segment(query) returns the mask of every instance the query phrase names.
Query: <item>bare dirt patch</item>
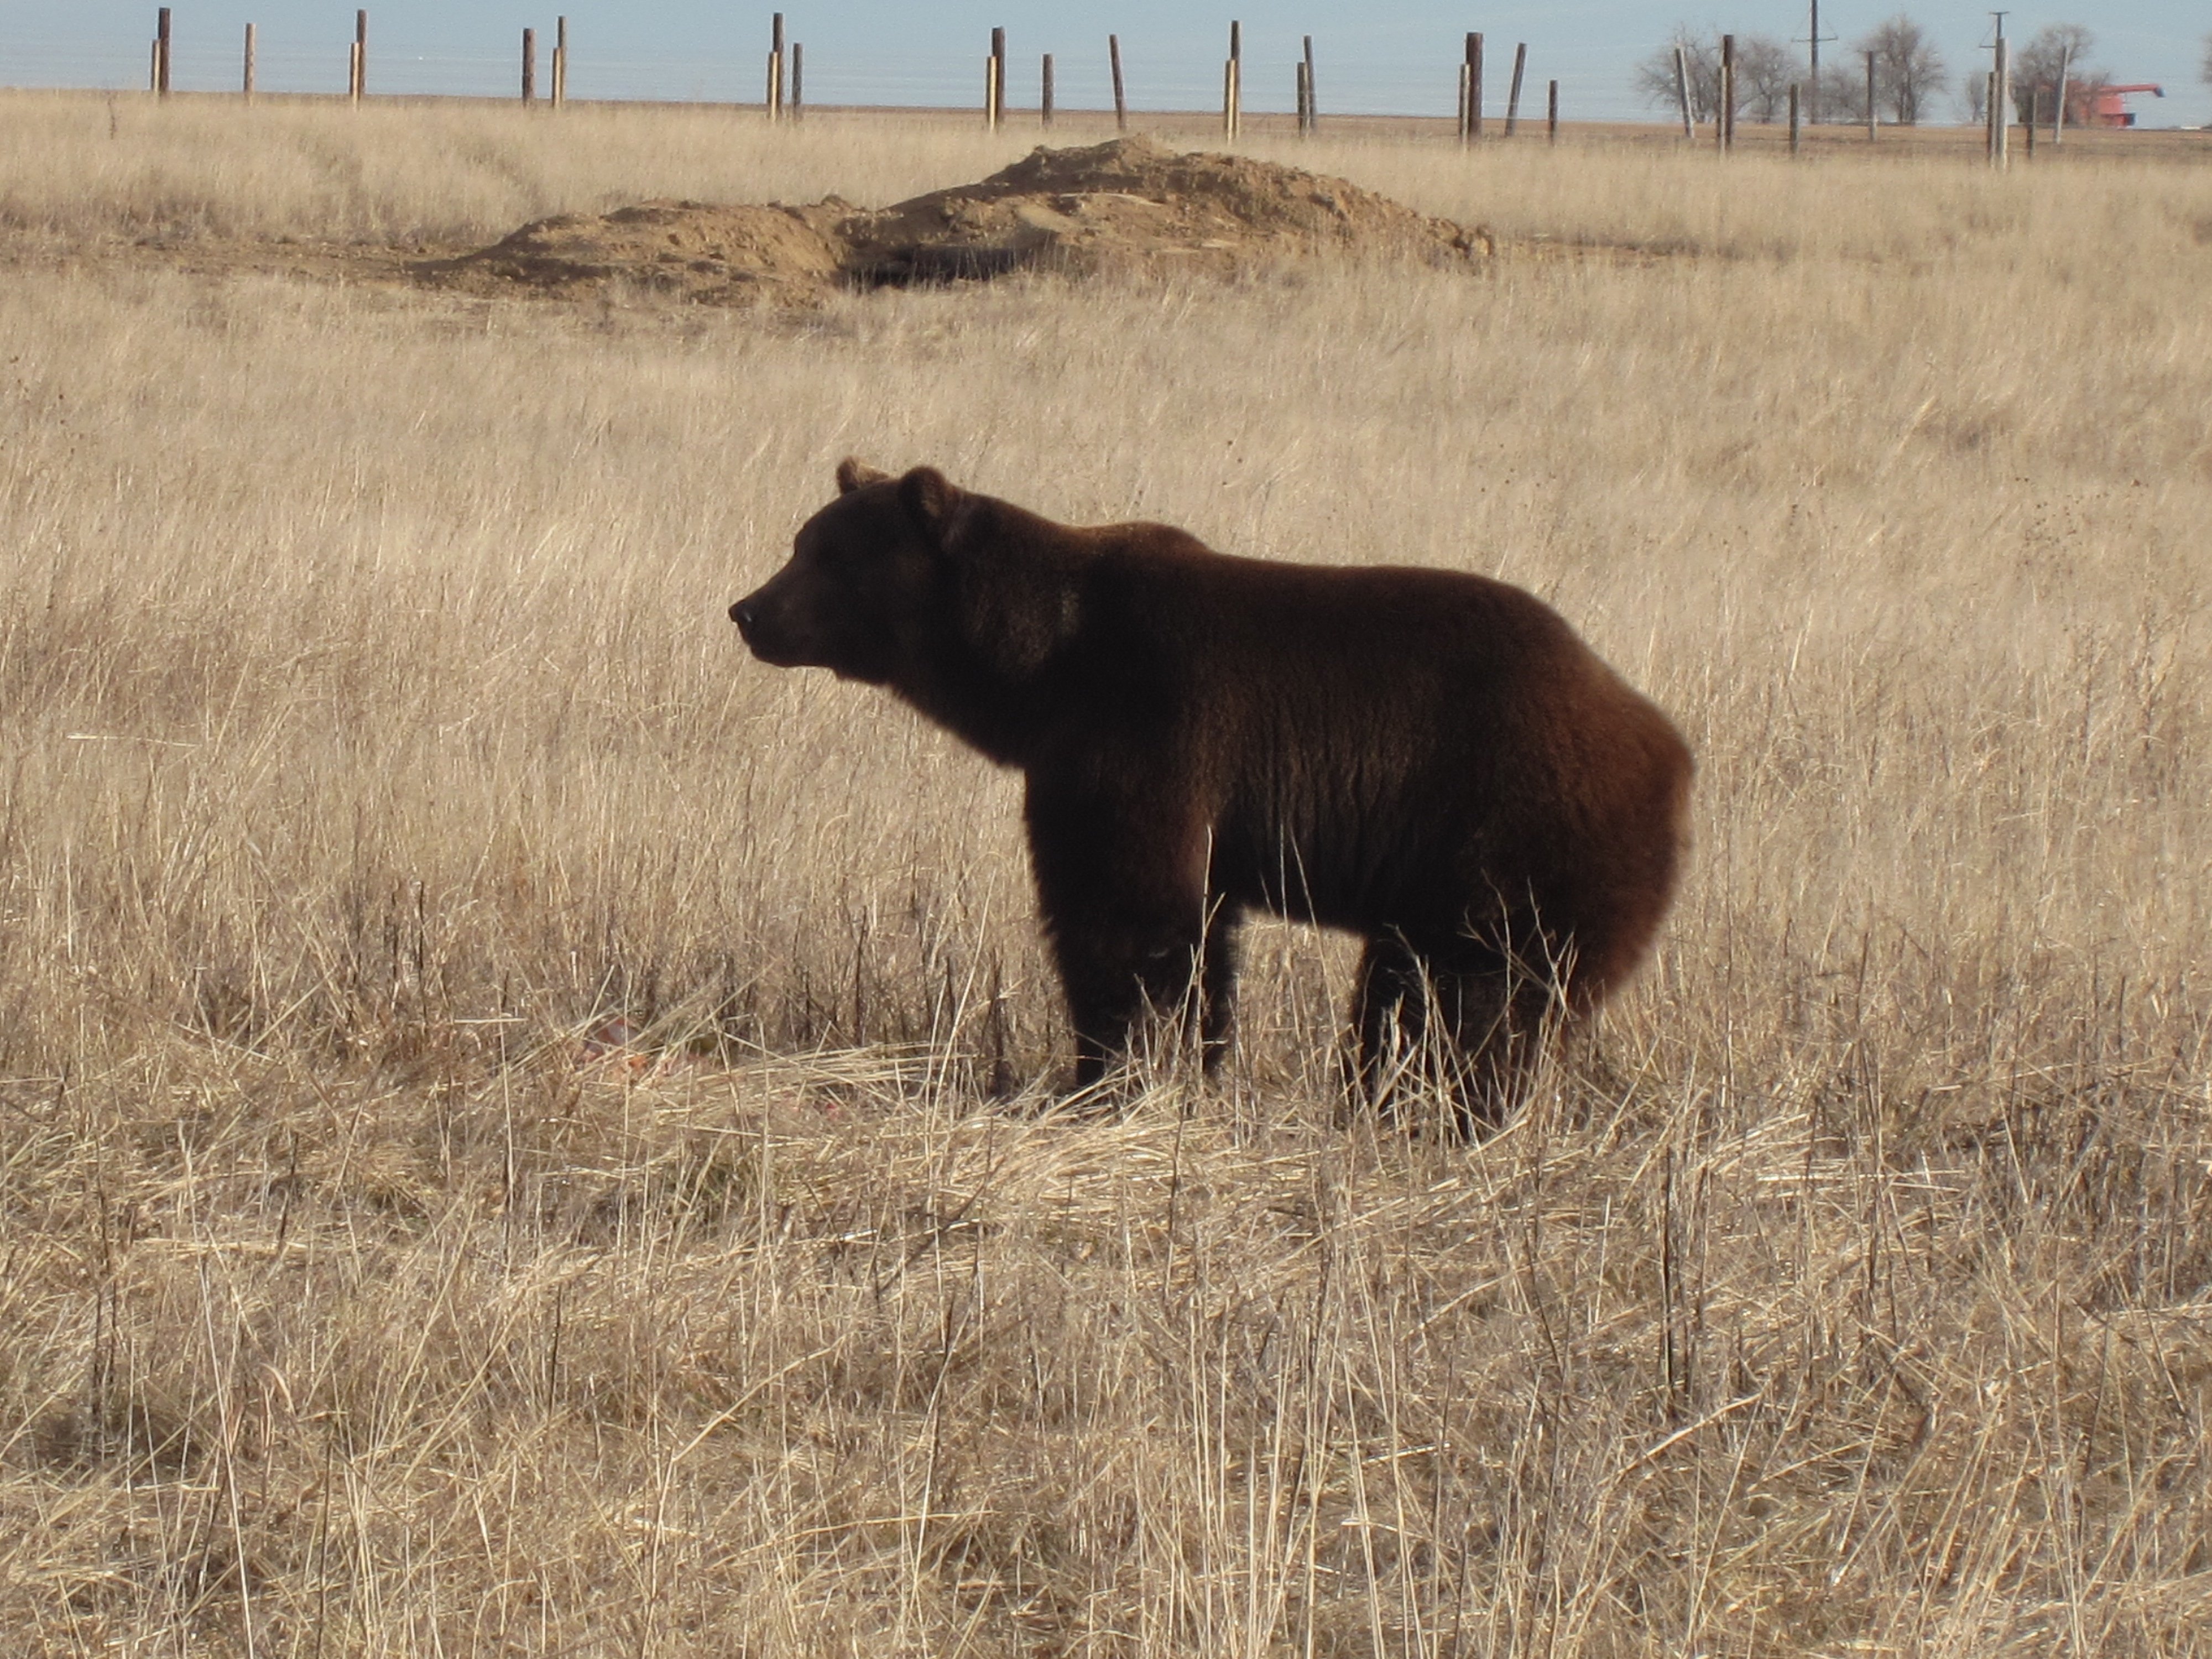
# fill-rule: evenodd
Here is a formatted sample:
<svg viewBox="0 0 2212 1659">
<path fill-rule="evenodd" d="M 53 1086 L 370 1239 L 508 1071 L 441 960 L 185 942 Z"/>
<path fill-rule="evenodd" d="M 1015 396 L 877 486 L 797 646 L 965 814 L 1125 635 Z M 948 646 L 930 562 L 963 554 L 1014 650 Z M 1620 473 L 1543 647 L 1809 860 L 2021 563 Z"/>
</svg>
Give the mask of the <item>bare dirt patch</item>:
<svg viewBox="0 0 2212 1659">
<path fill-rule="evenodd" d="M 482 294 L 525 289 L 569 298 L 635 287 L 704 303 L 805 305 L 840 289 L 988 278 L 1024 270 L 1078 276 L 1189 270 L 1223 276 L 1285 259 L 1329 254 L 1465 266 L 1495 252 L 1488 233 L 1429 216 L 1342 179 L 1255 159 L 1218 154 L 1176 154 L 1142 137 L 1079 149 L 1042 149 L 980 182 L 928 193 L 879 210 L 860 210 L 835 198 L 806 206 L 649 202 L 599 216 L 566 216 L 528 224 L 486 250 L 416 268 L 422 279 Z"/>
</svg>

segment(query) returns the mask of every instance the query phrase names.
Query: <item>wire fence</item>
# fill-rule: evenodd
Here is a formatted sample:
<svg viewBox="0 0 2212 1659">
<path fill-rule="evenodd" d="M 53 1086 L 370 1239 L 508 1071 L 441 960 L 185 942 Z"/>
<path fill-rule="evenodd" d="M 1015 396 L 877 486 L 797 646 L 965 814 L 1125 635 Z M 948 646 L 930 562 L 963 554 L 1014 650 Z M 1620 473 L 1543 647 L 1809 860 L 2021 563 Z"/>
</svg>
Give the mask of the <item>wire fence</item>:
<svg viewBox="0 0 2212 1659">
<path fill-rule="evenodd" d="M 841 19 L 806 51 L 804 100 L 810 106 L 980 108 L 984 96 L 985 38 L 966 41 L 907 15 L 896 27 L 872 37 Z M 572 33 L 566 95 L 586 101 L 762 104 L 769 33 L 767 14 L 737 19 L 712 42 Z M 1461 35 L 1398 24 L 1352 24 L 1320 42 L 1315 101 L 1323 115 L 1452 117 Z M 455 15 L 445 21 L 465 41 L 428 36 L 412 14 L 385 33 L 371 28 L 368 94 L 512 99 L 520 91 L 521 32 L 502 42 L 478 16 Z M 0 87 L 125 90 L 146 88 L 156 8 L 147 8 L 145 35 L 135 41 L 118 28 L 99 40 L 58 7 L 37 16 L 0 9 Z M 1633 40 L 1565 28 L 1569 11 L 1528 29 L 1528 86 L 1537 97 L 1555 80 L 1567 120 L 1668 122 L 1671 118 L 1637 86 L 1638 61 L 1652 54 Z M 1200 112 L 1220 106 L 1225 28 L 1210 49 L 1193 24 L 1170 36 L 1120 35 L 1129 110 L 1153 113 Z M 1102 14 L 1081 39 L 1040 27 L 1030 51 L 1008 53 L 1003 103 L 1012 111 L 1034 111 L 1041 102 L 1042 52 L 1054 54 L 1055 103 L 1063 111 L 1112 109 L 1115 101 Z M 351 20 L 339 10 L 311 33 L 295 21 L 258 28 L 255 86 L 263 94 L 343 94 L 349 90 Z M 173 8 L 169 84 L 178 93 L 236 92 L 242 83 L 243 30 Z M 1304 57 L 1303 36 L 1266 26 L 1244 31 L 1239 102 L 1251 113 L 1288 114 L 1298 106 L 1297 66 Z M 1504 114 L 1505 78 L 1494 71 L 1483 90 L 1486 112 Z M 1495 65 L 1521 44 L 1502 32 L 1491 34 Z"/>
<path fill-rule="evenodd" d="M 645 50 L 636 40 L 601 44 L 584 38 L 573 24 L 568 95 L 576 100 L 762 103 L 769 38 L 764 26 L 755 52 L 735 32 L 725 50 Z M 804 98 L 811 106 L 980 107 L 987 43 L 963 50 L 942 31 L 933 46 L 807 43 Z M 1453 117 L 1459 35 L 1399 31 L 1360 33 L 1334 55 L 1323 43 L 1317 75 L 1317 106 L 1327 114 Z M 143 91 L 147 87 L 154 9 L 149 8 L 146 40 L 88 42 L 77 30 L 0 19 L 0 87 Z M 368 94 L 513 98 L 520 87 L 520 40 L 464 48 L 376 31 L 371 13 Z M 1129 109 L 1146 112 L 1205 111 L 1221 102 L 1221 48 L 1121 35 Z M 1104 27 L 1091 40 L 1038 33 L 1035 52 L 1009 54 L 1006 101 L 1013 109 L 1035 109 L 1040 104 L 1042 53 L 1055 56 L 1055 101 L 1061 110 L 1111 110 L 1114 100 Z M 1636 97 L 1613 52 L 1582 42 L 1531 47 L 1532 74 L 1559 79 L 1577 119 L 1662 119 Z M 349 90 L 350 27 L 325 27 L 312 40 L 264 25 L 258 29 L 256 88 L 264 94 L 343 94 Z M 220 38 L 179 11 L 171 47 L 171 88 L 177 92 L 237 92 L 242 82 L 242 34 Z M 1297 108 L 1300 35 L 1246 29 L 1242 105 L 1252 112 L 1291 113 Z"/>
</svg>

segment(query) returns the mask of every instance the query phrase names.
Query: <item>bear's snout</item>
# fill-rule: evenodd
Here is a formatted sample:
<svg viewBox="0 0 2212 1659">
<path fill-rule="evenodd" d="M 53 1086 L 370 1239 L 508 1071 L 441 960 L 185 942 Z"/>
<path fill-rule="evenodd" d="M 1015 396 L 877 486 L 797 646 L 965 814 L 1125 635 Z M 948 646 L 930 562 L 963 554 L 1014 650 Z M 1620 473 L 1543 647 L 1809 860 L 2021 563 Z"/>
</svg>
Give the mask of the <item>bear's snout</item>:
<svg viewBox="0 0 2212 1659">
<path fill-rule="evenodd" d="M 805 616 L 794 616 L 789 594 L 777 592 L 773 582 L 732 604 L 728 613 L 755 659 L 775 667 L 813 665 L 820 658 Z"/>
</svg>

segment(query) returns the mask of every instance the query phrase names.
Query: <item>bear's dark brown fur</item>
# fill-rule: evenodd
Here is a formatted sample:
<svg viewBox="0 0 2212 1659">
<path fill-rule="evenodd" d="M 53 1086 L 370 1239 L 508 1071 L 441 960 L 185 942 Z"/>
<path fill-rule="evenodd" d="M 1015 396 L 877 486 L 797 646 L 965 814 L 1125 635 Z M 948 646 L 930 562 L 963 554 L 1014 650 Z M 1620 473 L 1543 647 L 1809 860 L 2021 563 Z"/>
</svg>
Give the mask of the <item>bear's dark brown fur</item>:
<svg viewBox="0 0 2212 1659">
<path fill-rule="evenodd" d="M 757 657 L 776 666 L 818 666 L 889 689 L 998 763 L 1023 769 L 1035 879 L 1077 1036 L 1079 1085 L 1100 1079 L 1148 1008 L 1176 1008 L 1195 986 L 1206 1060 L 1217 1061 L 1230 1039 L 1237 923 L 1254 907 L 1364 936 L 1355 1018 L 1362 1085 L 1379 1099 L 1412 1054 L 1445 1054 L 1466 1115 L 1492 1120 L 1506 1107 L 1547 1012 L 1589 1010 L 1632 972 L 1662 922 L 1683 857 L 1691 756 L 1668 720 L 1596 658 L 1554 611 L 1523 591 L 1481 576 L 1424 568 L 1310 567 L 1222 555 L 1163 525 L 1069 527 L 955 486 L 928 467 L 893 478 L 849 459 L 837 470 L 841 495 L 800 528 L 786 568 L 730 612 Z"/>
</svg>

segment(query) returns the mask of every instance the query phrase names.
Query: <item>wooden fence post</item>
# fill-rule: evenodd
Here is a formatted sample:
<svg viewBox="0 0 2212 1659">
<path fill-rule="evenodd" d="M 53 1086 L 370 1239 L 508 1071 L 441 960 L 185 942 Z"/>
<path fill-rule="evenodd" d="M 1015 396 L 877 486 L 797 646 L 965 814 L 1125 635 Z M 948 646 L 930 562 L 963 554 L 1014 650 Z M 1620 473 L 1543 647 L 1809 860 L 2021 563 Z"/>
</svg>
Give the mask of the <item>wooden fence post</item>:
<svg viewBox="0 0 2212 1659">
<path fill-rule="evenodd" d="M 356 31 L 353 53 L 354 64 L 352 97 L 356 103 L 365 98 L 368 36 L 367 10 L 362 8 L 356 11 Z"/>
<path fill-rule="evenodd" d="M 1719 108 L 1717 114 L 1717 147 L 1723 155 L 1732 149 L 1735 91 L 1735 51 L 1734 34 L 1723 34 L 1722 40 L 1722 58 L 1719 76 Z"/>
<path fill-rule="evenodd" d="M 1482 106 L 1484 52 L 1484 36 L 1480 31 L 1467 35 L 1468 94 L 1468 118 L 1466 137 L 1469 143 L 1480 141 L 1482 131 Z"/>
<path fill-rule="evenodd" d="M 1117 34 L 1109 33 L 1109 40 L 1113 90 L 1117 131 L 1126 131 L 1127 124 L 1121 59 Z"/>
<path fill-rule="evenodd" d="M 795 122 L 803 118 L 803 44 L 793 40 L 789 48 L 790 78 L 787 109 L 788 118 Z"/>
<path fill-rule="evenodd" d="M 521 31 L 521 100 L 526 107 L 535 102 L 535 30 L 526 27 Z"/>
<path fill-rule="evenodd" d="M 2008 167 L 2009 128 L 2012 124 L 2009 41 L 2000 37 L 1996 43 L 1996 75 L 1993 106 L 1994 136 L 1993 162 L 1996 168 L 2003 170 Z"/>
<path fill-rule="evenodd" d="M 2062 145 L 2066 106 L 2068 85 L 2070 71 L 2070 47 L 2062 50 L 2056 90 L 2056 101 L 2051 126 L 2051 141 L 2054 146 Z"/>
<path fill-rule="evenodd" d="M 1516 46 L 1510 90 L 1504 135 L 1508 138 L 1514 137 L 1517 128 L 1517 116 L 1525 68 L 1527 47 L 1525 43 L 1518 43 Z"/>
<path fill-rule="evenodd" d="M 1305 35 L 1303 41 L 1303 64 L 1305 82 L 1307 130 L 1309 133 L 1317 133 L 1318 120 L 1315 94 L 1315 59 L 1312 36 Z"/>
<path fill-rule="evenodd" d="M 568 34 L 566 16 L 556 17 L 556 34 L 552 62 L 551 104 L 556 110 L 564 108 L 566 100 L 566 76 L 568 55 Z"/>
<path fill-rule="evenodd" d="M 1552 79 L 1548 84 L 1547 114 L 1547 142 L 1556 143 L 1559 134 L 1559 83 L 1557 79 Z"/>
<path fill-rule="evenodd" d="M 1225 139 L 1233 143 L 1239 137 L 1241 110 L 1241 22 L 1232 20 L 1231 24 L 1229 56 L 1224 65 L 1224 128 Z"/>
<path fill-rule="evenodd" d="M 783 13 L 772 13 L 771 29 L 771 49 L 766 68 L 764 94 L 764 111 L 768 120 L 774 122 L 781 119 L 784 99 L 785 21 Z"/>
<path fill-rule="evenodd" d="M 1042 56 L 1042 70 L 1041 125 L 1048 128 L 1054 125 L 1054 54 L 1045 52 Z"/>
<path fill-rule="evenodd" d="M 171 89 L 172 9 L 167 6 L 157 9 L 157 27 L 154 47 L 151 88 L 160 99 L 167 99 Z"/>
<path fill-rule="evenodd" d="M 1734 151 L 1736 147 L 1736 105 L 1741 100 L 1736 90 L 1736 56 L 1734 50 L 1729 52 L 1725 78 L 1728 82 L 1728 149 Z"/>
<path fill-rule="evenodd" d="M 1869 52 L 1866 55 L 1866 121 L 1869 142 L 1875 142 L 1877 137 L 1879 112 L 1876 100 L 1876 60 L 1875 53 Z"/>
<path fill-rule="evenodd" d="M 1801 137 L 1801 88 L 1799 83 L 1792 82 L 1789 90 L 1789 137 L 1790 153 L 1794 157 L 1800 154 Z"/>
<path fill-rule="evenodd" d="M 1695 133 L 1686 50 L 1678 45 L 1674 52 L 1677 88 L 1685 140 L 1694 140 Z"/>
<path fill-rule="evenodd" d="M 244 100 L 250 104 L 255 96 L 257 34 L 255 23 L 249 22 L 245 25 L 244 36 L 242 90 Z"/>
<path fill-rule="evenodd" d="M 2034 156 L 2037 141 L 2037 131 L 2042 118 L 2045 89 L 2039 86 L 2031 90 L 2030 106 L 2027 119 L 2023 125 L 2026 154 L 2030 160 Z"/>
<path fill-rule="evenodd" d="M 996 132 L 1003 123 L 1006 90 L 1006 29 L 1002 27 L 994 27 L 992 31 L 990 61 L 987 70 L 987 120 L 990 131 Z"/>
</svg>

